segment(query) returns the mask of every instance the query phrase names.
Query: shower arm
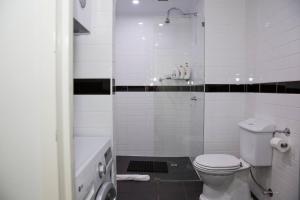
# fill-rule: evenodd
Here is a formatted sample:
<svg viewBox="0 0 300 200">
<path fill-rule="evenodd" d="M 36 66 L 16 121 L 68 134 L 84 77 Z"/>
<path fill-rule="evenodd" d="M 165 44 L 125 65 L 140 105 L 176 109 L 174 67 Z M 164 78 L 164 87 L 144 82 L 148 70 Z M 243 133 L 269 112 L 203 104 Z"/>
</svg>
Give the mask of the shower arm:
<svg viewBox="0 0 300 200">
<path fill-rule="evenodd" d="M 182 15 L 187 16 L 188 16 L 192 15 L 197 16 L 197 12 L 191 13 L 186 13 L 180 9 L 175 7 L 171 8 L 167 11 L 167 18 L 169 18 L 171 13 L 171 11 L 175 10 L 173 11 L 179 11 Z"/>
</svg>

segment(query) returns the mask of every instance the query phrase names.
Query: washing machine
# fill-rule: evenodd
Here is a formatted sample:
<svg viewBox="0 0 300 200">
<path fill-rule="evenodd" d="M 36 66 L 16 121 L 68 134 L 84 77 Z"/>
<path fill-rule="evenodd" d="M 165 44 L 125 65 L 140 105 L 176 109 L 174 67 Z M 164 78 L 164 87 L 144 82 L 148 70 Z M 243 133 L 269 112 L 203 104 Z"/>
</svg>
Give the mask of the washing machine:
<svg viewBox="0 0 300 200">
<path fill-rule="evenodd" d="M 111 144 L 111 140 L 106 137 L 75 137 L 74 141 L 75 153 L 75 178 L 76 200 L 116 200 L 116 190 L 114 185 L 112 182 L 112 175 L 113 160 Z"/>
</svg>

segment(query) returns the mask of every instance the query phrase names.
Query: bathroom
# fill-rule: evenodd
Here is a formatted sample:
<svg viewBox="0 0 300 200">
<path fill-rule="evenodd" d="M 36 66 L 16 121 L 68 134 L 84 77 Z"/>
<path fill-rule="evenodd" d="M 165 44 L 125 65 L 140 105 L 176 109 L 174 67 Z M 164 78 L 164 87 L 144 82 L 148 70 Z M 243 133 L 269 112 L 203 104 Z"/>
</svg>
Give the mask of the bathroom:
<svg viewBox="0 0 300 200">
<path fill-rule="evenodd" d="M 102 200 L 106 199 L 133 200 L 137 199 L 154 200 L 300 200 L 300 191 L 300 0 L 88 0 L 50 1 L 27 0 L 27 3 L 4 0 L 0 8 L 1 20 L 11 19 L 11 24 L 4 20 L 0 43 L 6 50 L 0 52 L 1 77 L 0 83 L 3 94 L 0 110 L 6 115 L 1 117 L 3 134 L 1 141 L 0 199 L 7 200 Z M 35 26 L 28 30 L 28 21 Z"/>
</svg>

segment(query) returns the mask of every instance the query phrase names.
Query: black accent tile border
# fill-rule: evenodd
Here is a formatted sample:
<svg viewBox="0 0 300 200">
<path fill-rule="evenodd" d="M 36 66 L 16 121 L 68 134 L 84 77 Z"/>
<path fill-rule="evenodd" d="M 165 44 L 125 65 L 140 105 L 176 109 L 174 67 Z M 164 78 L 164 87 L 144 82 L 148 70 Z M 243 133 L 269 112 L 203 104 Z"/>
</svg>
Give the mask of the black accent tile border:
<svg viewBox="0 0 300 200">
<path fill-rule="evenodd" d="M 203 92 L 204 90 L 204 86 L 202 85 L 197 85 L 195 86 L 116 86 L 115 89 L 116 92 L 192 92 Z"/>
<path fill-rule="evenodd" d="M 296 94 L 300 94 L 300 81 L 297 81 L 293 82 L 281 82 L 277 83 L 277 93 L 283 93 Z"/>
<path fill-rule="evenodd" d="M 229 92 L 230 90 L 230 85 L 228 84 L 206 84 L 205 87 L 205 92 Z"/>
<path fill-rule="evenodd" d="M 243 84 L 208 84 L 204 85 L 186 86 L 116 86 L 115 89 L 116 92 L 203 92 L 214 93 L 218 92 L 239 93 L 267 93 L 290 94 L 300 94 L 300 81 L 291 81 L 287 82 L 279 82 L 265 83 Z"/>
<path fill-rule="evenodd" d="M 260 91 L 260 85 L 258 84 L 250 84 L 246 85 L 246 92 L 251 93 L 259 93 Z"/>
<path fill-rule="evenodd" d="M 264 83 L 260 84 L 260 93 L 277 93 L 277 84 L 275 83 Z"/>
<path fill-rule="evenodd" d="M 145 92 L 146 91 L 145 86 L 128 86 L 127 88 L 129 92 Z"/>
<path fill-rule="evenodd" d="M 230 85 L 230 92 L 246 92 L 246 85 L 242 84 L 243 85 Z"/>
<path fill-rule="evenodd" d="M 110 95 L 111 93 L 111 84 L 110 79 L 74 79 L 74 95 Z"/>
<path fill-rule="evenodd" d="M 112 79 L 112 94 L 114 95 L 116 93 L 115 80 L 116 79 Z"/>
<path fill-rule="evenodd" d="M 192 92 L 204 92 L 204 85 L 195 85 L 197 86 L 193 86 L 191 89 Z"/>
</svg>

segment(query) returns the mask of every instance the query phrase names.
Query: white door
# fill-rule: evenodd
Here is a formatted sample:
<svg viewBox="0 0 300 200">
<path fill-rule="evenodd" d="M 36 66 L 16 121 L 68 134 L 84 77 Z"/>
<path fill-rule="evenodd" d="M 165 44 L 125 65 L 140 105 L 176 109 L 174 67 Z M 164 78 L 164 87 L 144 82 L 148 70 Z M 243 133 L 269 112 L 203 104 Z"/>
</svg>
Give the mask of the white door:
<svg viewBox="0 0 300 200">
<path fill-rule="evenodd" d="M 59 185 L 56 131 L 57 125 L 56 92 L 56 60 L 55 49 L 56 43 L 55 39 L 56 23 L 56 2 L 52 0 L 0 0 L 0 22 L 1 26 L 0 37 L 0 152 L 0 200 L 54 200 L 59 199 Z"/>
</svg>

